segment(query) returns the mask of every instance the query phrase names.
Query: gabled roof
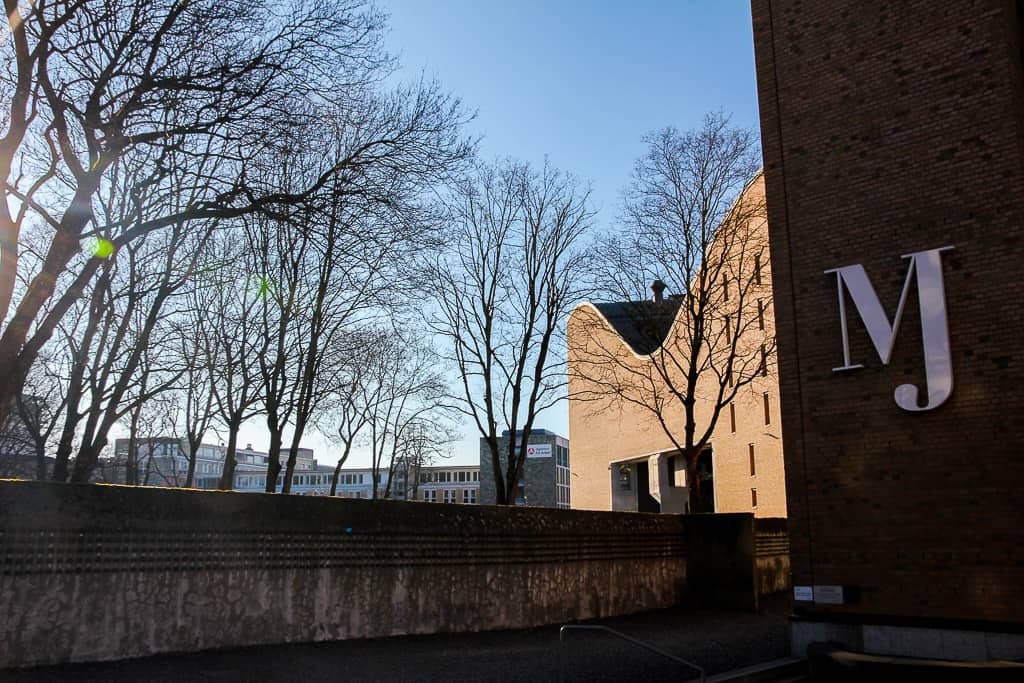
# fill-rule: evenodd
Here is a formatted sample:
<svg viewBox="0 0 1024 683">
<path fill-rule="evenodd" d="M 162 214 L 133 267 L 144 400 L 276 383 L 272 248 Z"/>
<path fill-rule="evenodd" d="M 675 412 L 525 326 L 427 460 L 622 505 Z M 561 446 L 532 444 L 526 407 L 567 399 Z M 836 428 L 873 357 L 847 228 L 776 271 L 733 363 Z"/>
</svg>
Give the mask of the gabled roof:
<svg viewBox="0 0 1024 683">
<path fill-rule="evenodd" d="M 619 335 L 637 355 L 649 355 L 659 348 L 665 340 L 672 326 L 680 306 L 683 302 L 683 297 L 670 297 L 661 301 L 644 301 L 601 303 L 593 304 Z"/>
</svg>

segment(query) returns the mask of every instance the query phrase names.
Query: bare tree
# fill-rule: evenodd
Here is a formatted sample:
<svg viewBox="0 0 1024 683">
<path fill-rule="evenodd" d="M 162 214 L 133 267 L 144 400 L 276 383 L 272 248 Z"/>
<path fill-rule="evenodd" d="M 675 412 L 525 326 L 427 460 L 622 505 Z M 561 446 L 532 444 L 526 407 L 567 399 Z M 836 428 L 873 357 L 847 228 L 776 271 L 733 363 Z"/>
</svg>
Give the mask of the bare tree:
<svg viewBox="0 0 1024 683">
<path fill-rule="evenodd" d="M 592 214 L 587 205 L 589 192 L 581 189 L 573 179 L 547 165 L 536 171 L 526 165 L 508 161 L 480 167 L 472 180 L 459 187 L 452 202 L 453 226 L 448 242 L 450 247 L 431 269 L 431 289 L 437 306 L 429 322 L 432 330 L 446 340 L 446 355 L 459 371 L 461 390 L 453 397 L 460 411 L 471 419 L 489 447 L 499 504 L 511 504 L 520 479 L 528 441 L 538 415 L 564 397 L 565 367 L 558 340 L 568 312 L 584 295 L 585 252 L 580 247 Z M 503 427 L 518 438 L 509 439 L 507 453 L 500 452 L 499 436 Z"/>
<path fill-rule="evenodd" d="M 37 480 L 45 480 L 50 476 L 47 456 L 53 446 L 52 440 L 64 409 L 67 396 L 66 387 L 69 357 L 66 352 L 55 350 L 51 353 L 44 353 L 28 377 L 23 390 L 16 398 L 15 407 L 0 426 L 0 473 L 4 476 L 26 476 L 28 472 L 18 457 L 31 453 L 35 462 L 34 475 Z"/>
<path fill-rule="evenodd" d="M 59 443 L 53 477 L 62 481 L 67 475 L 70 460 L 72 439 L 77 435 L 81 439 L 70 477 L 75 482 L 89 481 L 100 454 L 107 444 L 111 428 L 140 404 L 173 387 L 181 374 L 181 368 L 169 368 L 163 362 L 174 356 L 166 336 L 160 330 L 169 331 L 167 305 L 192 279 L 212 229 L 211 225 L 199 226 L 180 223 L 166 230 L 155 231 L 126 245 L 119 251 L 109 255 L 91 298 L 91 306 L 76 353 L 63 432 Z"/>
<path fill-rule="evenodd" d="M 593 402 L 592 409 L 600 413 L 616 405 L 637 408 L 654 419 L 676 450 L 685 458 L 690 511 L 703 510 L 698 459 L 710 441 L 721 412 L 746 388 L 767 372 L 774 349 L 774 336 L 765 324 L 771 293 L 767 277 L 768 249 L 763 187 L 752 182 L 758 174 L 759 158 L 756 135 L 730 126 L 727 117 L 712 113 L 699 130 L 683 133 L 669 127 L 645 138 L 648 152 L 637 162 L 624 205 L 624 225 L 599 244 L 598 277 L 605 297 L 618 303 L 614 308 L 580 307 L 570 320 L 571 400 Z M 644 301 L 647 287 L 654 280 L 655 301 Z M 627 328 L 634 348 L 628 349 L 620 332 Z M 608 325 L 611 317 L 618 317 L 619 330 Z M 675 295 L 662 299 L 661 292 L 666 288 Z"/>
<path fill-rule="evenodd" d="M 194 486 L 197 457 L 204 437 L 211 427 L 216 415 L 213 385 L 213 376 L 207 363 L 206 338 L 195 326 L 185 329 L 176 325 L 172 336 L 177 338 L 176 360 L 182 371 L 180 384 L 171 391 L 175 416 L 171 431 L 178 439 L 180 452 L 188 463 L 184 486 L 189 489 Z M 199 312 L 192 311 L 192 315 L 178 317 L 187 323 L 196 321 Z"/>
<path fill-rule="evenodd" d="M 436 354 L 411 332 L 403 334 L 395 330 L 381 335 L 362 389 L 361 402 L 368 412 L 368 442 L 371 460 L 372 498 L 389 498 L 398 492 L 394 490 L 398 471 L 405 473 L 409 464 L 428 458 L 430 453 L 443 448 L 452 440 L 452 431 L 448 424 L 449 412 L 445 400 L 449 392 L 443 376 L 436 368 Z"/>
<path fill-rule="evenodd" d="M 191 363 L 200 385 L 209 390 L 213 401 L 210 407 L 213 420 L 227 431 L 227 442 L 218 489 L 233 490 L 239 432 L 243 423 L 260 414 L 259 402 L 261 397 L 260 359 L 269 340 L 263 332 L 258 313 L 268 288 L 266 281 L 260 277 L 257 256 L 250 248 L 239 249 L 239 244 L 245 244 L 246 234 L 240 225 L 232 225 L 218 231 L 211 243 L 202 276 L 188 292 L 184 326 L 191 329 L 192 339 L 186 345 L 188 352 L 196 355 Z M 198 402 L 195 427 L 190 430 L 198 435 L 202 426 L 198 420 L 206 408 L 201 391 L 192 391 L 193 398 Z"/>
<path fill-rule="evenodd" d="M 337 375 L 328 409 L 321 418 L 323 432 L 332 434 L 341 445 L 342 451 L 333 473 L 331 483 L 330 496 L 335 496 L 342 468 L 352 453 L 353 449 L 364 441 L 365 431 L 372 417 L 372 406 L 365 401 L 369 393 L 365 390 L 373 373 L 375 355 L 379 352 L 379 343 L 383 340 L 380 332 L 360 332 L 353 335 L 352 352 L 348 356 L 342 372 Z"/>
<path fill-rule="evenodd" d="M 317 116 L 315 104 L 357 100 L 389 69 L 390 58 L 381 51 L 382 15 L 357 0 L 264 1 L 234 0 L 88 0 L 21 2 L 5 1 L 9 37 L 2 46 L 6 68 L 0 71 L 3 133 L 0 137 L 0 168 L 4 201 L 0 203 L 0 358 L 0 418 L 10 409 L 36 358 L 68 310 L 91 288 L 108 255 L 151 231 L 197 220 L 226 219 L 303 205 L 352 164 L 350 158 L 327 158 L 320 175 L 286 193 L 260 183 L 264 156 L 272 158 L 294 126 Z M 97 193 L 124 164 L 141 171 L 129 193 L 136 208 L 106 221 L 95 213 Z M 23 228 L 34 219 L 49 232 L 36 273 L 18 288 Z M 368 139 L 358 158 L 389 154 L 389 138 Z M 167 204 L 164 211 L 153 211 L 163 198 L 192 194 L 185 205 Z M 83 255 L 80 242 L 91 237 L 100 247 Z"/>
<path fill-rule="evenodd" d="M 257 255 L 260 272 L 267 285 L 260 310 L 261 320 L 268 342 L 261 357 L 262 395 L 270 441 L 266 490 L 274 492 L 282 466 L 280 460 L 285 429 L 292 427 L 282 491 L 289 493 L 301 438 L 334 386 L 345 355 L 344 343 L 352 327 L 399 306 L 409 282 L 401 268 L 436 241 L 423 217 L 427 210 L 423 195 L 434 184 L 443 180 L 469 157 L 473 145 L 457 135 L 464 119 L 456 101 L 441 92 L 436 84 L 420 84 L 385 98 L 370 98 L 354 121 L 351 111 L 337 112 L 315 131 L 296 131 L 295 148 L 283 156 L 279 181 L 286 192 L 291 183 L 322 175 L 323 146 L 333 146 L 334 156 L 349 159 L 351 166 L 325 188 L 330 192 L 322 203 L 285 216 L 261 217 L 249 222 L 249 241 Z M 377 150 L 386 139 L 387 151 Z"/>
</svg>

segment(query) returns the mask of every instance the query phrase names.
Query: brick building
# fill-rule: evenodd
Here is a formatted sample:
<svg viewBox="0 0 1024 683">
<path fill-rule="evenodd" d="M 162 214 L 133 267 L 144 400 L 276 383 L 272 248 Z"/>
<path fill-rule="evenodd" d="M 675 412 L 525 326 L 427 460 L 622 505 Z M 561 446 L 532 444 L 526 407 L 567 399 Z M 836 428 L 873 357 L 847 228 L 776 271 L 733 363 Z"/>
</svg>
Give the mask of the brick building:
<svg viewBox="0 0 1024 683">
<path fill-rule="evenodd" d="M 656 293 L 652 302 L 584 303 L 571 314 L 568 329 L 570 435 L 575 449 L 572 465 L 573 508 L 600 510 L 629 510 L 651 512 L 688 512 L 685 462 L 652 411 L 654 393 L 645 387 L 627 397 L 620 387 L 627 382 L 659 382 L 658 373 L 676 364 L 674 360 L 663 363 L 662 370 L 644 370 L 659 361 L 654 354 L 667 345 L 685 348 L 689 341 L 685 331 L 678 331 L 681 295 Z M 749 385 L 739 388 L 735 399 L 721 411 L 709 444 L 698 460 L 704 509 L 693 512 L 752 512 L 759 517 L 786 517 L 786 498 L 778 404 L 778 386 L 771 355 L 761 345 L 763 376 L 759 371 Z M 742 305 L 750 322 L 748 332 L 756 345 L 771 337 L 774 325 L 771 301 L 771 263 L 757 259 L 756 271 L 741 276 L 755 280 L 743 304 L 736 295 L 715 312 L 715 324 L 741 316 L 736 307 Z M 764 185 L 760 175 L 750 182 L 739 201 L 763 208 L 750 212 L 754 241 L 763 245 L 768 239 L 763 213 Z M 674 436 L 681 441 L 685 419 L 679 402 L 669 398 L 661 415 L 675 430 Z M 712 370 L 704 370 L 698 384 L 697 396 L 716 396 L 719 381 Z M 696 407 L 698 431 L 709 425 L 714 404 L 704 399 Z M 722 344 L 731 342 L 727 333 L 718 338 Z M 610 372 L 621 375 L 617 378 L 602 377 Z"/>
<path fill-rule="evenodd" d="M 1024 538 L 1018 504 L 1024 481 L 1020 442 L 1024 429 L 1024 362 L 1019 270 L 1024 254 L 1024 77 L 1021 3 L 1007 0 L 905 0 L 901 2 L 753 0 L 753 20 L 773 269 L 795 604 L 794 649 L 814 640 L 835 639 L 867 652 L 974 660 L 1024 657 Z"/>
</svg>

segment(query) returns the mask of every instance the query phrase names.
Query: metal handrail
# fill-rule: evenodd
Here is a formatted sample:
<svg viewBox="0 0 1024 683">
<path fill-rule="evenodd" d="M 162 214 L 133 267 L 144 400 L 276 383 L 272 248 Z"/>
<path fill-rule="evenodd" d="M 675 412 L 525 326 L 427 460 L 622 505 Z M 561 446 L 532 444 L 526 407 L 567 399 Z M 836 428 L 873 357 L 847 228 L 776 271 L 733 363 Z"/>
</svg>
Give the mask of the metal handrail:
<svg viewBox="0 0 1024 683">
<path fill-rule="evenodd" d="M 560 643 L 559 654 L 559 682 L 565 682 L 564 652 L 566 641 L 565 637 L 567 631 L 581 631 L 585 630 L 605 632 L 652 652 L 689 667 L 699 672 L 701 683 L 705 683 L 706 675 L 703 668 L 693 663 L 618 631 L 605 626 L 599 625 L 573 624 L 560 627 L 559 636 Z"/>
</svg>

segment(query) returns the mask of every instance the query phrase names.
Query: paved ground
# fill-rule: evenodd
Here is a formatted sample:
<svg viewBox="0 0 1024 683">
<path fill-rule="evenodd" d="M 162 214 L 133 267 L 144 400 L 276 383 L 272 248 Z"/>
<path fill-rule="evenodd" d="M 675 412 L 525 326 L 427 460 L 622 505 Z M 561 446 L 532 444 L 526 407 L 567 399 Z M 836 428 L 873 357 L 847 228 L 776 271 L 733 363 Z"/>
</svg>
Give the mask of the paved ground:
<svg viewBox="0 0 1024 683">
<path fill-rule="evenodd" d="M 54 681 L 106 682 L 149 681 L 156 683 L 190 681 L 298 681 L 302 683 L 380 681 L 559 681 L 560 655 L 564 661 L 565 681 L 639 681 L 686 680 L 690 674 L 683 667 L 600 633 L 573 633 L 565 650 L 560 649 L 557 627 L 469 634 L 444 634 L 323 643 L 257 647 L 195 654 L 171 655 L 97 664 L 0 671 L 1 683 L 48 683 Z M 782 594 L 769 601 L 759 614 L 678 608 L 592 622 L 608 626 L 704 666 L 710 674 L 788 655 L 788 595 Z"/>
</svg>

